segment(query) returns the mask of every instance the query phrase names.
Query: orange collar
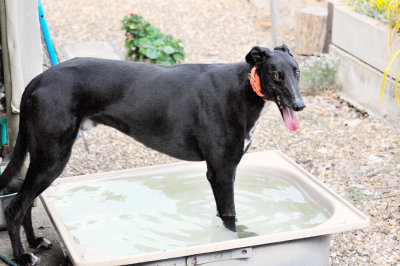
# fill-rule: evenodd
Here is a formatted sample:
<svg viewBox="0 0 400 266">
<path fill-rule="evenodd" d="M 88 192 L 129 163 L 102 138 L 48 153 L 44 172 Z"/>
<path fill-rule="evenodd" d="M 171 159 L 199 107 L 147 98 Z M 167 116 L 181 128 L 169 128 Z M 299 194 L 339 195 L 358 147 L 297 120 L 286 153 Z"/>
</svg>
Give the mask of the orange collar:
<svg viewBox="0 0 400 266">
<path fill-rule="evenodd" d="M 256 67 L 253 67 L 250 74 L 249 73 L 249 78 L 251 86 L 252 86 L 253 90 L 258 96 L 262 97 L 264 101 L 268 101 L 268 100 L 264 98 L 264 94 L 261 91 L 261 85 L 259 77 L 257 73 L 256 72 Z"/>
</svg>

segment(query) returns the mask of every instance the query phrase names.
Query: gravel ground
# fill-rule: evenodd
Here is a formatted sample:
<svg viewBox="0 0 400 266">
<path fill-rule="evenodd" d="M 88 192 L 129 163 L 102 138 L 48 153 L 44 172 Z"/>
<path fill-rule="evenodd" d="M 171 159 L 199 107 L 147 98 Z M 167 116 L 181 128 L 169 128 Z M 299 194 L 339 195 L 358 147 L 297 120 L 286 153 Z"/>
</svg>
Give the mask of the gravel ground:
<svg viewBox="0 0 400 266">
<path fill-rule="evenodd" d="M 158 1 L 156 5 L 154 1 L 130 0 L 116 0 L 112 1 L 102 0 L 89 1 L 73 0 L 63 1 L 47 0 L 43 2 L 52 37 L 57 47 L 70 43 L 92 40 L 111 40 L 121 52 L 125 54 L 124 41 L 124 34 L 121 28 L 121 19 L 130 13 L 140 14 L 148 21 L 157 27 L 165 34 L 171 34 L 175 37 L 183 40 L 187 56 L 185 62 L 209 63 L 214 62 L 224 63 L 241 61 L 253 45 L 265 45 L 270 43 L 264 32 L 258 31 L 256 22 L 257 18 L 253 6 L 244 1 L 237 0 L 223 1 L 182 1 L 178 0 Z"/>
<path fill-rule="evenodd" d="M 293 133 L 287 131 L 276 107 L 270 105 L 264 114 L 257 129 L 250 152 L 271 149 L 279 149 L 295 160 L 329 187 L 347 199 L 371 218 L 371 226 L 366 229 L 342 233 L 333 236 L 331 246 L 330 265 L 400 265 L 400 137 L 399 130 L 381 120 L 358 111 L 342 100 L 333 92 L 327 92 L 318 96 L 308 96 L 304 98 L 307 108 L 299 114 L 301 126 L 297 132 Z M 124 36 L 120 28 L 120 21 L 123 16 L 131 12 L 140 14 L 161 30 L 183 40 L 187 57 L 185 62 L 220 63 L 241 61 L 253 45 L 270 46 L 270 32 L 258 25 L 258 20 L 263 14 L 246 1 L 235 0 L 191 1 L 166 0 L 157 2 L 146 0 L 116 0 L 112 1 L 100 0 L 91 1 L 87 0 L 47 0 L 43 2 L 53 40 L 58 48 L 69 43 L 92 40 L 111 40 L 122 53 L 124 53 Z M 82 138 L 78 139 L 74 147 L 72 157 L 62 176 L 76 175 L 172 162 L 177 160 L 151 150 L 136 142 L 132 139 L 108 127 L 99 126 L 87 133 L 86 138 L 90 152 L 86 151 Z M 281 29 L 279 38 L 291 47 L 294 45 L 293 30 Z"/>
</svg>

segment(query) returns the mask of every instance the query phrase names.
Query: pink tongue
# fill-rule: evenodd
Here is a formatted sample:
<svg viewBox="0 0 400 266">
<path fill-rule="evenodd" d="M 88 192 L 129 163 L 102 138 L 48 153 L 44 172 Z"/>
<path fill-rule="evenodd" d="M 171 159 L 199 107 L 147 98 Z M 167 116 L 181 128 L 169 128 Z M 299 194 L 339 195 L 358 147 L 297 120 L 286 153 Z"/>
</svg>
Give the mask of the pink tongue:
<svg viewBox="0 0 400 266">
<path fill-rule="evenodd" d="M 297 115 L 296 112 L 286 107 L 283 110 L 283 118 L 285 123 L 287 127 L 290 131 L 296 131 L 299 127 L 299 120 Z"/>
</svg>

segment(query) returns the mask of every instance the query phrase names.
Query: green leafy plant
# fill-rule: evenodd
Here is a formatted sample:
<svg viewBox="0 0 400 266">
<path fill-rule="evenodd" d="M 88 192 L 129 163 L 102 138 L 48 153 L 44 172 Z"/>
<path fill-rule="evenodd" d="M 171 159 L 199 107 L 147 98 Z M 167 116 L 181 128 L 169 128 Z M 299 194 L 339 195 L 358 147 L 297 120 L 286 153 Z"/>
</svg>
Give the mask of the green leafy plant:
<svg viewBox="0 0 400 266">
<path fill-rule="evenodd" d="M 127 49 L 126 59 L 137 61 L 148 61 L 148 62 L 166 65 L 173 65 L 181 62 L 185 58 L 185 54 L 181 39 L 175 39 L 170 35 L 165 35 L 160 32 L 160 30 L 144 20 L 142 16 L 135 14 L 130 14 L 122 19 L 122 28 L 125 32 L 126 37 L 125 41 L 125 45 Z"/>
<path fill-rule="evenodd" d="M 308 58 L 300 65 L 301 74 L 300 83 L 302 90 L 306 93 L 311 94 L 315 94 L 319 92 L 323 91 L 336 83 L 336 76 L 338 69 L 339 63 L 339 59 L 333 55 L 327 54 L 323 54 L 319 56 L 315 55 Z"/>
<path fill-rule="evenodd" d="M 388 47 L 389 55 L 392 50 L 392 43 L 395 35 L 400 33 L 400 0 L 345 0 L 346 4 L 351 6 L 354 10 L 358 12 L 382 21 L 388 25 Z M 381 89 L 380 102 L 382 102 L 383 97 L 388 73 L 392 66 L 392 65 L 397 58 L 400 58 L 400 47 L 396 49 L 396 50 L 390 58 L 384 72 Z M 395 85 L 395 91 L 396 95 L 397 103 L 400 109 L 400 99 L 399 95 L 398 88 L 400 73 L 400 68 L 395 77 L 396 82 Z"/>
</svg>

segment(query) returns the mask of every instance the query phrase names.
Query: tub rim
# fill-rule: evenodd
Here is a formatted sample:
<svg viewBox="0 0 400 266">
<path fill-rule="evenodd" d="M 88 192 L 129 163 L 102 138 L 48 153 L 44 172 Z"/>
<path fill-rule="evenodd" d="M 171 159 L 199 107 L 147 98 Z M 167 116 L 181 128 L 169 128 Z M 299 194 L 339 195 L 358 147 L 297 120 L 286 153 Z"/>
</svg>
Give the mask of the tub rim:
<svg viewBox="0 0 400 266">
<path fill-rule="evenodd" d="M 14 196 L 19 193 L 17 192 L 15 192 L 10 194 L 4 195 L 0 195 L 0 200 L 5 198 Z"/>
</svg>

